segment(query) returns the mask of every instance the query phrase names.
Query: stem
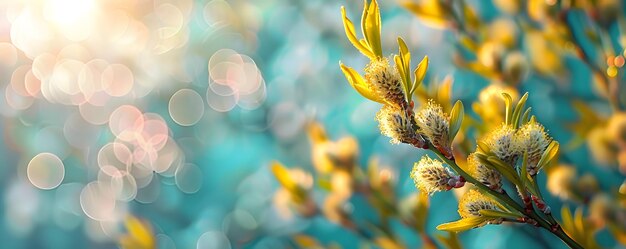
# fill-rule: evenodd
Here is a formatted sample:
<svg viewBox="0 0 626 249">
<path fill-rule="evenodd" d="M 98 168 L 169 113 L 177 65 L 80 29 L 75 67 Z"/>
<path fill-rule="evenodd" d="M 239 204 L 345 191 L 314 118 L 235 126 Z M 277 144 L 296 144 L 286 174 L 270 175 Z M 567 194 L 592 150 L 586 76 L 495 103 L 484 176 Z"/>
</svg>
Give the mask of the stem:
<svg viewBox="0 0 626 249">
<path fill-rule="evenodd" d="M 533 184 L 533 186 L 537 193 L 540 200 L 542 200 L 545 204 L 545 200 L 541 194 L 537 183 L 537 179 L 538 178 L 534 177 L 532 182 Z M 553 225 L 559 225 L 552 215 L 552 213 L 547 213 L 549 214 L 545 214 L 548 219 L 549 222 Z"/>
<path fill-rule="evenodd" d="M 583 249 L 583 247 L 576 242 L 565 233 L 560 226 L 552 226 L 552 225 L 536 213 L 533 211 L 529 213 L 526 213 L 524 207 L 523 207 L 512 199 L 507 195 L 496 191 L 488 187 L 481 183 L 466 172 L 453 160 L 447 159 L 442 153 L 435 149 L 432 143 L 428 142 L 428 148 L 436 154 L 440 159 L 444 161 L 468 182 L 472 183 L 474 185 L 506 205 L 531 218 L 538 222 L 538 225 L 549 231 L 559 238 L 571 248 L 578 249 Z M 556 227 L 555 231 L 552 227 Z M 554 224 L 558 225 L 558 223 Z"/>
</svg>

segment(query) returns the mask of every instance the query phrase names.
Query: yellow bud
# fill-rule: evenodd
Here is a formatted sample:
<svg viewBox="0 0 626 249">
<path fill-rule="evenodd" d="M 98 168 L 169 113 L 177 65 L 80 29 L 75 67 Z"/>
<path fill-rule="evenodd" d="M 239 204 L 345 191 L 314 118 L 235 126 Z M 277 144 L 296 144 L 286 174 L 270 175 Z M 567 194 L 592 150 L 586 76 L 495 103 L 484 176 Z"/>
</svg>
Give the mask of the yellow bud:
<svg viewBox="0 0 626 249">
<path fill-rule="evenodd" d="M 472 153 L 468 156 L 467 161 L 468 169 L 470 174 L 479 181 L 492 189 L 496 190 L 501 188 L 502 184 L 502 175 L 498 172 L 489 167 L 482 164 L 478 159 L 475 153 Z"/>
<path fill-rule="evenodd" d="M 451 142 L 448 135 L 449 129 L 449 116 L 443 112 L 442 107 L 431 99 L 422 108 L 416 115 L 416 121 L 422 132 L 442 153 L 451 155 Z"/>
<path fill-rule="evenodd" d="M 415 144 L 413 143 L 422 139 L 416 132 L 411 121 L 412 117 L 400 107 L 390 105 L 386 105 L 377 113 L 376 118 L 379 123 L 379 127 L 383 135 L 390 137 L 392 143 L 404 143 Z"/>
<path fill-rule="evenodd" d="M 450 170 L 444 167 L 441 161 L 424 156 L 419 162 L 415 163 L 410 175 L 414 182 L 415 186 L 423 192 L 428 194 L 432 194 L 438 191 L 445 191 L 450 189 L 451 187 L 448 183 L 450 179 L 455 177 Z"/>
<path fill-rule="evenodd" d="M 503 123 L 501 126 L 487 134 L 481 141 L 488 147 L 489 151 L 501 160 L 511 165 L 513 165 L 516 156 L 519 155 L 518 147 L 514 145 L 515 130 L 510 126 Z"/>
<path fill-rule="evenodd" d="M 387 58 L 378 58 L 380 59 L 371 60 L 365 69 L 365 79 L 370 88 L 380 97 L 381 97 L 389 104 L 400 106 L 406 103 L 401 77 L 396 67 L 391 66 Z"/>
<path fill-rule="evenodd" d="M 463 195 L 459 200 L 459 204 L 458 211 L 461 217 L 464 218 L 478 217 L 483 216 L 478 212 L 481 210 L 500 210 L 498 203 L 492 199 L 486 196 L 477 190 L 475 189 L 471 189 Z"/>
<path fill-rule="evenodd" d="M 531 172 L 536 170 L 537 164 L 548 146 L 552 140 L 547 134 L 544 130 L 543 126 L 536 122 L 532 121 L 525 124 L 518 129 L 515 135 L 515 140 L 514 142 L 515 150 L 521 153 L 526 152 L 528 153 L 528 168 Z"/>
</svg>

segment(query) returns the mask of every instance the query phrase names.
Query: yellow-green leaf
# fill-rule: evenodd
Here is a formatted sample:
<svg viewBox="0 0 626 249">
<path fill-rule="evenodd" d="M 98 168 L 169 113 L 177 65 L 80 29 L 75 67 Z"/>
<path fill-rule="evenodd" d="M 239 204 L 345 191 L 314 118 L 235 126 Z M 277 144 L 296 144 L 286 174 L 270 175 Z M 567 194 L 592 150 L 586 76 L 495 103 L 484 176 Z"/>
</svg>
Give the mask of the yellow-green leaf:
<svg viewBox="0 0 626 249">
<path fill-rule="evenodd" d="M 403 65 L 405 63 L 402 61 L 402 57 L 400 55 L 396 55 L 393 57 L 395 64 L 396 68 L 401 77 L 402 81 L 403 88 L 405 91 L 405 95 L 407 95 L 406 93 L 408 89 L 408 85 L 407 84 L 404 76 L 405 74 L 405 69 Z"/>
<path fill-rule="evenodd" d="M 447 24 L 448 11 L 444 7 L 438 0 L 425 0 L 418 3 L 414 1 L 404 0 L 399 3 L 424 21 L 429 25 L 438 28 L 446 28 Z"/>
<path fill-rule="evenodd" d="M 401 75 L 403 81 L 404 89 L 407 101 L 410 101 L 412 94 L 410 94 L 411 87 L 410 72 L 410 52 L 404 41 L 401 37 L 398 37 L 400 60 L 401 64 L 397 64 L 397 66 L 403 69 L 398 71 Z M 395 62 L 398 63 L 398 61 Z"/>
<path fill-rule="evenodd" d="M 424 231 L 425 229 L 426 221 L 428 216 L 429 200 L 429 196 L 428 194 L 424 192 L 420 192 L 419 194 L 418 192 L 418 202 L 417 207 L 415 213 L 416 225 L 416 229 L 419 231 Z"/>
<path fill-rule="evenodd" d="M 559 148 L 559 143 L 556 141 L 552 141 L 548 146 L 542 155 L 537 165 L 538 170 L 542 168 L 546 165 L 557 155 Z"/>
<path fill-rule="evenodd" d="M 362 24 L 363 33 L 370 47 L 373 54 L 378 57 L 382 57 L 381 36 L 381 19 L 378 5 L 376 0 L 374 0 L 367 6 L 367 0 L 364 0 L 365 3 Z"/>
<path fill-rule="evenodd" d="M 448 235 L 450 237 L 446 237 L 440 234 L 436 234 L 435 236 L 439 242 L 446 246 L 443 248 L 452 249 L 462 249 L 462 247 L 457 235 L 457 233 L 451 232 L 449 232 Z"/>
<path fill-rule="evenodd" d="M 530 113 L 532 109 L 531 107 L 528 107 L 524 113 L 521 119 L 521 121 L 520 125 L 526 124 L 529 120 Z"/>
<path fill-rule="evenodd" d="M 293 190 L 297 187 L 296 183 L 291 176 L 287 168 L 278 162 L 274 161 L 275 162 L 272 162 L 271 168 L 272 172 L 280 184 L 284 187 L 289 190 Z"/>
<path fill-rule="evenodd" d="M 521 98 L 518 102 L 518 103 L 513 113 L 512 123 L 514 127 L 514 128 L 518 128 L 520 124 L 520 120 L 522 113 L 523 110 L 525 106 L 525 104 L 528 98 L 528 92 L 526 92 Z"/>
<path fill-rule="evenodd" d="M 355 29 L 353 24 L 349 18 L 348 18 L 344 7 L 342 5 L 341 9 L 344 28 L 346 35 L 349 40 L 353 45 L 358 50 L 363 54 L 369 58 L 372 59 L 376 59 L 376 57 L 367 44 L 362 42 L 357 38 Z"/>
<path fill-rule="evenodd" d="M 342 71 L 352 87 L 360 94 L 370 100 L 381 103 L 384 103 L 383 99 L 379 96 L 374 93 L 367 85 L 365 81 L 361 75 L 353 69 L 344 65 L 345 64 L 339 63 Z"/>
<path fill-rule="evenodd" d="M 483 216 L 494 218 L 503 218 L 516 219 L 520 217 L 519 215 L 513 213 L 496 210 L 488 209 L 483 209 L 478 212 Z"/>
<path fill-rule="evenodd" d="M 530 193 L 535 196 L 539 196 L 539 192 L 535 188 L 534 180 L 530 177 L 527 168 L 528 170 L 528 152 L 524 151 L 522 162 L 522 165 L 520 175 L 523 184 Z"/>
<path fill-rule="evenodd" d="M 122 248 L 127 249 L 151 249 L 155 248 L 155 240 L 151 230 L 149 226 L 137 218 L 133 216 L 129 216 L 126 220 L 125 224 L 128 234 L 121 237 L 119 241 Z"/>
<path fill-rule="evenodd" d="M 511 124 L 512 118 L 512 103 L 513 101 L 511 96 L 507 93 L 504 93 L 503 91 L 502 95 L 505 102 L 505 111 L 506 115 L 505 116 L 506 124 L 509 125 Z"/>
<path fill-rule="evenodd" d="M 485 156 L 488 155 L 492 154 L 490 150 L 488 145 L 483 141 L 477 141 L 477 144 L 478 148 Z"/>
<path fill-rule="evenodd" d="M 448 135 L 448 141 L 452 142 L 460 129 L 463 121 L 464 115 L 464 108 L 463 103 L 459 100 L 457 100 L 453 107 L 451 111 Z"/>
<path fill-rule="evenodd" d="M 477 217 L 464 218 L 460 220 L 439 225 L 436 228 L 439 230 L 455 232 L 459 232 L 467 230 L 484 225 L 488 220 L 489 218 L 481 216 Z"/>
<path fill-rule="evenodd" d="M 518 176 L 517 173 L 513 167 L 513 166 L 509 165 L 498 158 L 494 156 L 489 156 L 486 161 L 482 160 L 479 156 L 479 160 L 484 164 L 491 167 L 500 173 L 512 183 L 517 186 L 522 187 L 522 185 Z"/>
<path fill-rule="evenodd" d="M 415 91 L 419 85 L 420 85 L 424 78 L 426 74 L 428 66 L 429 60 L 428 56 L 425 56 L 414 71 L 414 77 L 415 75 L 414 81 L 411 88 L 410 93 L 409 95 L 412 96 Z"/>
</svg>

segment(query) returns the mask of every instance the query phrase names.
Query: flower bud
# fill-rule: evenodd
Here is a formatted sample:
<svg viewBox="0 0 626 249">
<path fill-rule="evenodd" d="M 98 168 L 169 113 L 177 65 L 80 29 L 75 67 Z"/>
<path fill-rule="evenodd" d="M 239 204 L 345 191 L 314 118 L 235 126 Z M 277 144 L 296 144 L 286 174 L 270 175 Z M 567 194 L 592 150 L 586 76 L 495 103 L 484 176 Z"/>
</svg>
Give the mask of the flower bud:
<svg viewBox="0 0 626 249">
<path fill-rule="evenodd" d="M 452 155 L 451 148 L 451 142 L 448 137 L 449 127 L 449 117 L 442 111 L 442 107 L 430 99 L 427 104 L 416 114 L 416 121 L 422 132 L 440 152 L 448 157 L 448 156 Z"/>
<path fill-rule="evenodd" d="M 463 195 L 459 200 L 459 206 L 458 211 L 461 217 L 464 218 L 477 217 L 482 216 L 479 211 L 482 210 L 500 210 L 498 203 L 492 199 L 484 195 L 476 189 L 471 189 Z"/>
<path fill-rule="evenodd" d="M 384 58 L 378 58 L 380 59 L 373 60 L 365 67 L 365 77 L 366 81 L 377 95 L 383 98 L 387 103 L 398 106 L 403 106 L 406 102 L 402 85 L 401 77 L 396 68 L 390 65 L 388 59 Z"/>
<path fill-rule="evenodd" d="M 386 136 L 391 138 L 391 143 L 406 143 L 411 144 L 417 147 L 423 147 L 424 143 L 425 143 L 422 137 L 416 133 L 415 128 L 411 120 L 413 118 L 410 113 L 399 107 L 391 105 L 386 105 L 376 114 L 376 119 L 378 120 L 381 133 Z"/>
<path fill-rule="evenodd" d="M 501 160 L 511 165 L 515 165 L 513 163 L 517 155 L 519 155 L 518 147 L 514 145 L 515 130 L 511 126 L 503 124 L 498 128 L 488 133 L 482 140 L 483 143 L 487 145 L 490 151 Z"/>
<path fill-rule="evenodd" d="M 432 194 L 438 191 L 445 191 L 463 186 L 465 182 L 463 178 L 453 174 L 448 168 L 444 167 L 441 161 L 424 156 L 419 162 L 415 163 L 411 172 L 411 176 L 417 188 L 424 193 Z"/>
<path fill-rule="evenodd" d="M 550 143 L 552 139 L 546 133 L 543 126 L 536 122 L 532 121 L 525 124 L 516 131 L 514 142 L 515 150 L 521 153 L 526 152 L 528 155 L 528 163 L 527 167 L 530 174 L 533 175 L 537 173 L 537 164 L 544 153 L 546 149 Z"/>
<path fill-rule="evenodd" d="M 467 159 L 467 163 L 470 174 L 479 181 L 494 190 L 500 190 L 502 186 L 502 175 L 498 172 L 489 167 L 482 164 L 478 159 L 475 153 L 471 153 Z"/>
</svg>

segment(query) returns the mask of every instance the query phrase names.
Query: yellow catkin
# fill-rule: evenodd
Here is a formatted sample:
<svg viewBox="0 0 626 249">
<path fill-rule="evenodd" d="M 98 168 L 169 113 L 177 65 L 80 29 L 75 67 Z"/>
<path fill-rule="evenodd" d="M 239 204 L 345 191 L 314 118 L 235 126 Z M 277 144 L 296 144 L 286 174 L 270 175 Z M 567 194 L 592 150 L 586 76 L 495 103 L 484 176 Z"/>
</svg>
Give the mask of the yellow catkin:
<svg viewBox="0 0 626 249">
<path fill-rule="evenodd" d="M 518 129 L 515 136 L 514 145 L 516 147 L 515 151 L 519 151 L 520 155 L 525 152 L 527 153 L 528 157 L 528 167 L 529 171 L 536 171 L 537 164 L 543 154 L 550 143 L 551 139 L 545 131 L 543 126 L 536 122 L 532 121 L 525 124 Z"/>
<path fill-rule="evenodd" d="M 397 144 L 398 143 L 410 143 L 415 140 L 420 139 L 413 126 L 411 120 L 411 116 L 405 111 L 401 108 L 397 106 L 390 105 L 386 105 L 377 113 L 376 118 L 378 120 L 380 129 L 382 134 L 390 138 L 391 138 L 391 143 Z"/>
<path fill-rule="evenodd" d="M 416 115 L 416 121 L 422 132 L 435 146 L 443 148 L 450 148 L 450 142 L 448 138 L 449 126 L 449 117 L 443 111 L 441 105 L 437 104 L 431 98 L 428 102 Z"/>
<path fill-rule="evenodd" d="M 411 172 L 411 177 L 414 182 L 416 187 L 421 191 L 425 193 L 432 194 L 438 191 L 445 191 L 450 189 L 448 182 L 453 176 L 449 169 L 444 167 L 441 161 L 424 156 L 419 162 L 415 163 L 413 168 Z"/>
<path fill-rule="evenodd" d="M 402 85 L 401 77 L 396 68 L 389 64 L 389 60 L 386 58 L 381 58 L 379 59 L 373 60 L 365 67 L 365 80 L 370 87 L 377 95 L 382 97 L 386 102 L 393 105 L 400 106 L 406 102 Z"/>
<path fill-rule="evenodd" d="M 498 203 L 492 199 L 484 195 L 476 189 L 471 189 L 463 195 L 459 200 L 459 206 L 458 211 L 461 217 L 463 218 L 478 217 L 482 215 L 478 212 L 481 210 L 498 210 Z"/>
<path fill-rule="evenodd" d="M 489 187 L 493 189 L 500 189 L 502 185 L 502 175 L 498 172 L 487 166 L 481 164 L 477 157 L 473 152 L 468 156 L 467 161 L 469 172 L 472 176 L 482 183 Z"/>
<path fill-rule="evenodd" d="M 483 143 L 487 145 L 491 153 L 495 154 L 499 159 L 510 164 L 513 164 L 515 157 L 519 154 L 518 147 L 514 145 L 514 141 L 515 131 L 510 125 L 502 124 L 501 126 L 487 134 L 482 140 Z"/>
</svg>

